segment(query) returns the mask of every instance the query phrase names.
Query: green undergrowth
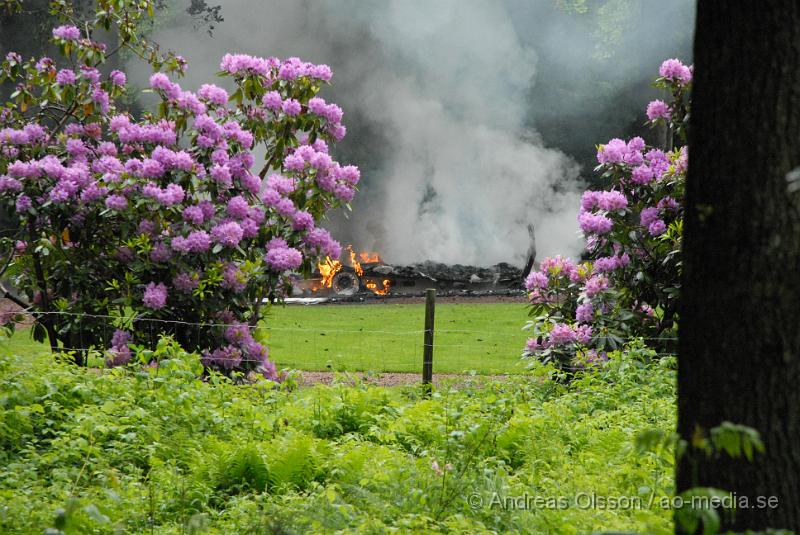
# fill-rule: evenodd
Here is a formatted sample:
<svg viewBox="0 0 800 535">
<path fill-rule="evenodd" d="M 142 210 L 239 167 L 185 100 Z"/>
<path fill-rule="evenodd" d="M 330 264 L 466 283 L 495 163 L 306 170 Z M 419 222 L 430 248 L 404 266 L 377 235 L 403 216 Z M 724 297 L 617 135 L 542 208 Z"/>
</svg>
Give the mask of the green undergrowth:
<svg viewBox="0 0 800 535">
<path fill-rule="evenodd" d="M 639 348 L 613 355 L 603 368 L 568 381 L 553 379 L 553 371 L 541 366 L 527 375 L 496 381 L 478 378 L 436 390 L 428 399 L 420 387 L 383 388 L 361 384 L 295 388 L 264 382 L 238 385 L 219 375 L 199 381 L 197 358 L 164 341 L 156 353 L 159 368 L 91 371 L 39 357 L 0 357 L 0 533 L 118 533 L 191 533 L 466 532 L 584 533 L 601 529 L 662 533 L 671 532 L 670 511 L 647 506 L 652 497 L 671 495 L 672 452 L 638 452 L 634 440 L 643 430 L 673 430 L 675 416 L 673 359 L 649 362 L 653 355 Z M 598 506 L 597 499 L 628 496 L 633 507 Z"/>
</svg>

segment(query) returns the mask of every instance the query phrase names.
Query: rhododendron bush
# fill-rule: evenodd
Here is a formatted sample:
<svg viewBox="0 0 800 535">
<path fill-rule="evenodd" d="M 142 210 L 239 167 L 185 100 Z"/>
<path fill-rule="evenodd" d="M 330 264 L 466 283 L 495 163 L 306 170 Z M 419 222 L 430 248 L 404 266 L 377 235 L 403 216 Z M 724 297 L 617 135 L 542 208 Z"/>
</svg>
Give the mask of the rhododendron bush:
<svg viewBox="0 0 800 535">
<path fill-rule="evenodd" d="M 151 344 L 162 331 L 173 335 L 186 349 L 202 351 L 204 365 L 223 370 L 258 370 L 273 378 L 275 371 L 254 328 L 263 316 L 263 303 L 281 299 L 289 286 L 291 273 L 309 269 L 320 255 L 340 256 L 340 246 L 318 223 L 329 209 L 351 202 L 359 179 L 358 168 L 340 165 L 331 158 L 328 147 L 345 136 L 341 109 L 316 95 L 331 79 L 331 69 L 292 58 L 286 60 L 227 54 L 221 59 L 220 72 L 230 90 L 209 83 L 188 91 L 174 80 L 187 66 L 180 56 L 163 56 L 137 36 L 129 21 L 146 16 L 149 2 L 98 2 L 97 18 L 78 27 L 69 9 L 56 10 L 65 23 L 53 30 L 53 40 L 69 61 L 63 65 L 49 58 L 24 59 L 11 52 L 2 63 L 2 79 L 17 85 L 16 92 L 0 112 L 0 200 L 18 221 L 18 234 L 6 242 L 15 251 L 9 261 L 14 285 L 31 305 L 38 323 L 49 335 L 51 346 L 109 348 L 108 363 L 119 364 L 129 360 L 131 344 Z M 150 90 L 160 99 L 157 109 L 138 118 L 124 112 L 127 77 L 120 70 L 102 71 L 107 47 L 92 40 L 92 27 L 117 27 L 121 43 L 146 58 L 158 70 L 149 79 Z M 265 160 L 256 165 L 255 153 L 265 153 Z"/>
<path fill-rule="evenodd" d="M 667 147 L 648 147 L 641 137 L 626 140 L 614 139 L 597 148 L 598 170 L 607 189 L 586 191 L 582 197 L 578 220 L 586 239 L 584 261 L 577 263 L 564 257 L 547 258 L 525 280 L 531 306 L 531 319 L 525 327 L 532 332 L 523 355 L 549 361 L 568 369 L 585 366 L 605 358 L 605 350 L 620 348 L 629 338 L 640 337 L 655 348 L 669 349 L 677 333 L 676 305 L 679 289 L 683 199 L 688 152 L 685 144 L 692 70 L 675 59 L 662 63 L 655 85 L 671 94 L 670 103 L 657 99 L 647 106 L 648 123 L 667 130 Z"/>
</svg>

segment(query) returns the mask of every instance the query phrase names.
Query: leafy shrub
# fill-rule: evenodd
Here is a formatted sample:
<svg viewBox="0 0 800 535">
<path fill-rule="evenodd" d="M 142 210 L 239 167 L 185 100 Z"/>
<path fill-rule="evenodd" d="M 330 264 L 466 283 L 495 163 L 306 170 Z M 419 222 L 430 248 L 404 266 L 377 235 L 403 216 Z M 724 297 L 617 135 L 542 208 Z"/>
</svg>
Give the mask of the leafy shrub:
<svg viewBox="0 0 800 535">
<path fill-rule="evenodd" d="M 329 156 L 329 146 L 345 136 L 341 109 L 317 96 L 331 78 L 330 67 L 300 61 L 227 54 L 221 60 L 219 75 L 227 79 L 233 92 L 206 83 L 195 92 L 185 90 L 162 72 L 153 73 L 148 84 L 160 101 L 156 110 L 136 119 L 123 110 L 127 76 L 118 70 L 104 75 L 98 68 L 113 52 L 91 37 L 98 29 L 115 30 L 121 48 L 146 56 L 153 67 L 181 75 L 187 64 L 178 56 L 162 56 L 147 46 L 136 32 L 153 3 L 151 1 L 99 2 L 93 18 L 80 24 L 69 2 L 54 3 L 53 11 L 66 23 L 53 30 L 53 41 L 65 58 L 63 66 L 48 58 L 23 58 L 11 52 L 0 65 L 0 79 L 20 88 L 0 110 L 0 203 L 15 216 L 19 232 L 5 240 L 14 284 L 32 306 L 38 327 L 44 328 L 52 346 L 110 348 L 109 364 L 129 362 L 132 344 L 154 345 L 160 332 L 171 334 L 184 348 L 202 352 L 203 364 L 219 370 L 257 370 L 274 379 L 275 369 L 253 331 L 263 316 L 263 302 L 281 300 L 290 285 L 291 273 L 309 270 L 320 255 L 338 256 L 341 248 L 319 224 L 327 211 L 352 201 L 360 175 L 357 167 L 340 165 Z M 257 150 L 266 151 L 259 172 L 251 172 Z"/>
<path fill-rule="evenodd" d="M 579 368 L 607 358 L 606 352 L 621 347 L 629 339 L 642 337 L 659 350 L 673 349 L 677 326 L 677 301 L 681 268 L 680 251 L 682 232 L 684 187 L 688 153 L 685 144 L 692 70 L 673 58 L 662 63 L 655 86 L 667 90 L 673 98 L 669 105 L 658 99 L 650 103 L 647 112 L 649 122 L 667 129 L 670 148 L 665 150 L 647 146 L 642 138 L 636 137 L 628 141 L 613 139 L 598 148 L 597 157 L 602 181 L 610 186 L 606 190 L 584 192 L 578 219 L 586 238 L 585 260 L 579 263 L 559 256 L 543 259 L 537 271 L 531 272 L 526 281 L 530 304 L 530 320 L 526 326 L 531 333 L 523 355 L 554 363 L 563 368 Z"/>
<path fill-rule="evenodd" d="M 245 445 L 219 458 L 216 479 L 214 487 L 216 490 L 230 493 L 251 491 L 260 492 L 266 490 L 269 476 L 269 472 L 266 464 L 257 450 L 251 445 Z"/>
<path fill-rule="evenodd" d="M 364 385 L 317 386 L 288 391 L 267 380 L 251 385 L 239 385 L 227 377 L 212 372 L 204 381 L 193 375 L 200 358 L 165 341 L 156 361 L 162 365 L 137 369 L 114 368 L 100 373 L 44 359 L 6 358 L 0 366 L 1 407 L 30 417 L 0 428 L 0 442 L 14 446 L 0 451 L 0 533 L 40 533 L 49 526 L 70 533 L 107 532 L 208 533 L 373 531 L 462 532 L 589 532 L 599 529 L 671 533 L 671 511 L 657 508 L 592 510 L 570 507 L 563 509 L 508 510 L 488 506 L 493 496 L 574 496 L 577 492 L 644 497 L 672 496 L 673 450 L 641 454 L 634 440 L 644 429 L 668 433 L 674 428 L 674 359 L 654 359 L 640 348 L 610 353 L 608 362 L 566 384 L 517 377 L 437 390 L 429 400 L 419 395 L 416 387 L 385 389 Z M 360 408 L 342 420 L 350 431 L 319 438 L 320 418 L 335 417 L 344 401 Z M 474 509 L 466 499 L 479 494 L 485 505 Z M 547 366 L 536 369 L 544 376 L 555 372 Z"/>
</svg>

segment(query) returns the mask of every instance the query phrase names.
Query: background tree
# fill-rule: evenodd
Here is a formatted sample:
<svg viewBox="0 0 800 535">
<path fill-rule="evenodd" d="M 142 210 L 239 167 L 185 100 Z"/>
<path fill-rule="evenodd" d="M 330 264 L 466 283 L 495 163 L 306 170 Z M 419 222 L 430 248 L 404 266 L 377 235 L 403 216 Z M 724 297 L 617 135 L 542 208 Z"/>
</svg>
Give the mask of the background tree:
<svg viewBox="0 0 800 535">
<path fill-rule="evenodd" d="M 800 182 L 800 142 L 800 5 L 790 0 L 770 0 L 757 3 L 698 2 L 695 44 L 695 74 L 690 136 L 691 160 L 688 174 L 679 352 L 679 433 L 688 446 L 678 463 L 677 492 L 698 486 L 725 489 L 754 504 L 758 496 L 777 496 L 778 508 L 741 508 L 723 522 L 723 528 L 735 530 L 774 528 L 800 529 L 800 397 Z M 698 447 L 723 420 L 759 430 L 766 450 L 749 461 L 718 453 L 705 454 Z"/>
<path fill-rule="evenodd" d="M 675 0 L 658 4 L 633 0 L 554 0 L 554 2 L 527 2 L 524 8 L 530 16 L 520 18 L 520 24 L 528 24 L 530 20 L 551 20 L 567 37 L 568 48 L 560 41 L 557 49 L 553 49 L 553 37 L 546 32 L 532 31 L 525 33 L 527 41 L 537 53 L 537 78 L 530 90 L 529 125 L 541 134 L 546 143 L 559 148 L 574 158 L 583 167 L 585 177 L 593 184 L 606 184 L 590 173 L 595 165 L 595 143 L 612 137 L 629 138 L 640 136 L 651 145 L 663 145 L 664 128 L 652 129 L 642 120 L 641 110 L 653 98 L 666 98 L 669 94 L 655 91 L 652 87 L 651 65 L 666 57 L 680 58 L 690 65 L 691 60 L 694 0 Z M 643 38 L 644 32 L 653 32 L 658 38 Z M 662 22 L 657 24 L 653 18 L 656 12 Z M 563 105 L 543 105 L 549 101 Z M 573 68 L 579 61 L 583 68 Z"/>
</svg>

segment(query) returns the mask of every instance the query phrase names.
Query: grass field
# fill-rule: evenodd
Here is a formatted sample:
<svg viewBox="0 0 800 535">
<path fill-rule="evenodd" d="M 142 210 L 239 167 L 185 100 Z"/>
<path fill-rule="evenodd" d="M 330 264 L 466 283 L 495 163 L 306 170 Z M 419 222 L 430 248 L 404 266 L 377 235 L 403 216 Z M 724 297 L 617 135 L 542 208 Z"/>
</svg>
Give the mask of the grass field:
<svg viewBox="0 0 800 535">
<path fill-rule="evenodd" d="M 268 318 L 270 356 L 279 367 L 307 370 L 396 372 L 421 372 L 425 305 L 419 304 L 376 304 L 372 305 L 324 305 L 275 307 Z M 466 304 L 440 304 L 436 306 L 434 373 L 454 373 L 474 371 L 481 374 L 518 373 L 525 369 L 519 358 L 526 337 L 521 328 L 526 318 L 524 305 L 517 303 L 470 303 Z M 11 340 L 9 350 L 20 355 L 46 351 L 44 346 L 32 341 L 26 330 L 17 332 Z"/>
<path fill-rule="evenodd" d="M 377 304 L 369 305 L 290 306 L 275 309 L 269 321 L 271 358 L 280 366 L 311 370 L 358 371 L 392 371 L 421 372 L 424 322 L 424 304 Z M 519 358 L 526 337 L 521 328 L 526 318 L 524 305 L 517 303 L 475 303 L 471 304 L 439 304 L 436 308 L 434 351 L 434 373 L 446 373 L 474 371 L 481 373 L 519 373 L 525 369 Z"/>
</svg>

